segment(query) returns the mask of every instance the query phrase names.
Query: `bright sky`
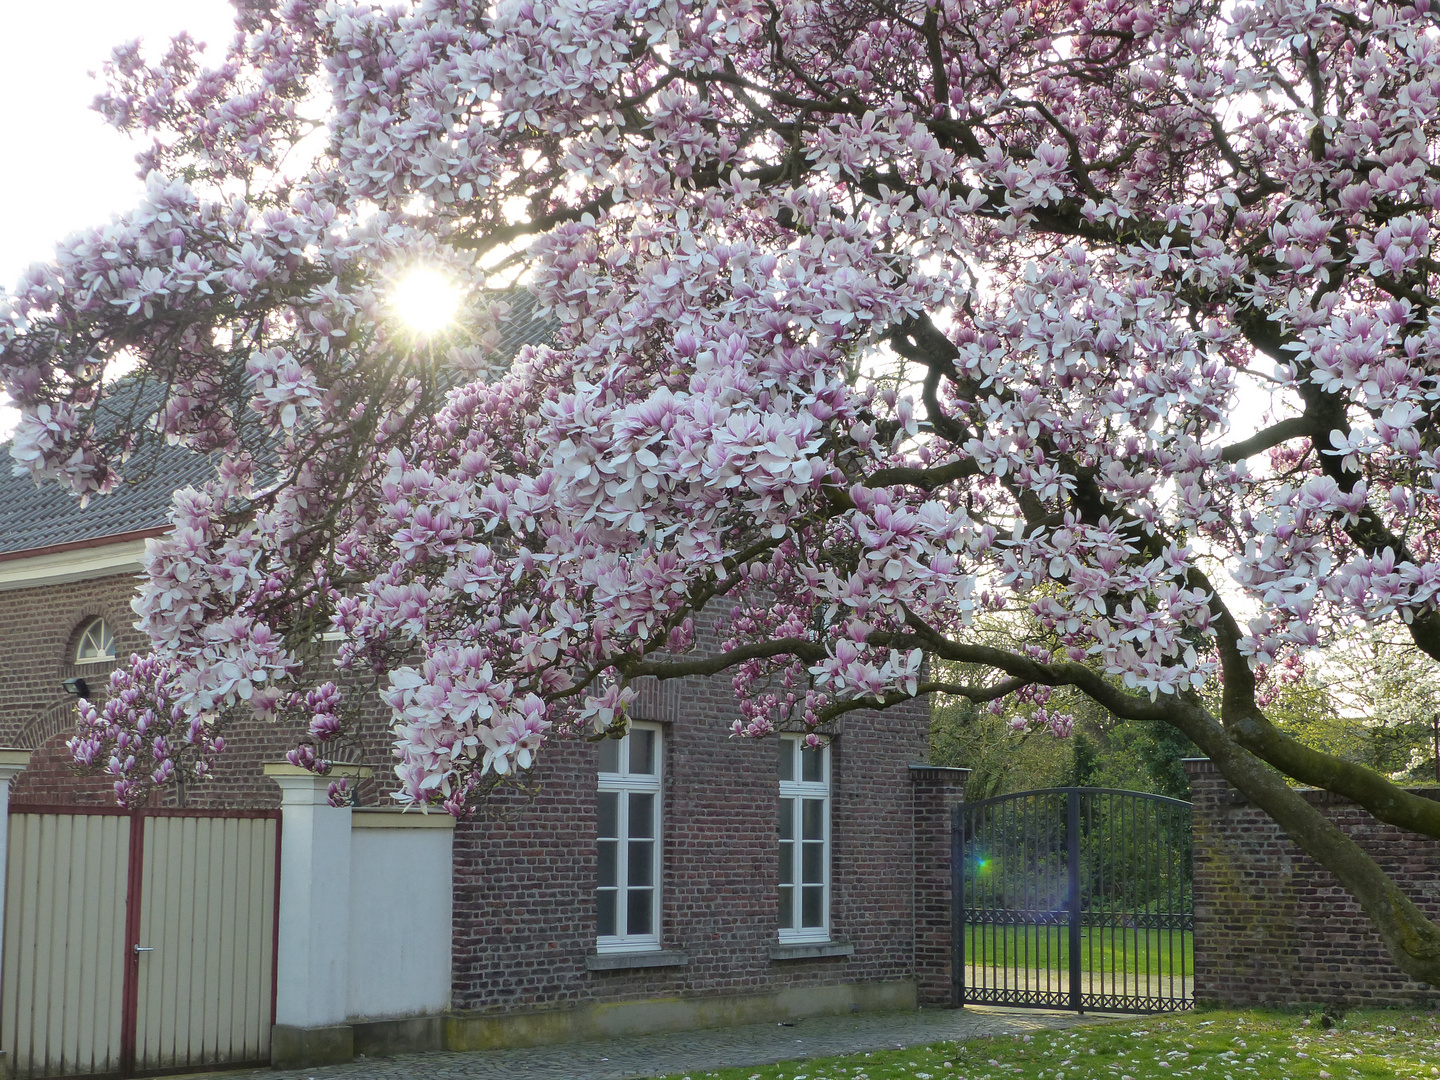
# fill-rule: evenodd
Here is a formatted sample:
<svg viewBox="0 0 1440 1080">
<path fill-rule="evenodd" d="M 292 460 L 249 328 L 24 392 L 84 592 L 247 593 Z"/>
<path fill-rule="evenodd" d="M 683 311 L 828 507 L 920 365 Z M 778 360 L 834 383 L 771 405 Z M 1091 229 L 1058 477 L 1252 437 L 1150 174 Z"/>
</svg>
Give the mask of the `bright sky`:
<svg viewBox="0 0 1440 1080">
<path fill-rule="evenodd" d="M 115 45 L 139 37 L 150 54 L 162 51 L 170 36 L 184 29 L 210 46 L 206 54 L 217 58 L 229 40 L 232 10 L 225 0 L 50 0 L 41 4 L 12 1 L 4 4 L 5 30 L 0 36 L 0 100 L 6 104 L 0 158 L 0 285 L 9 290 L 29 264 L 49 258 L 57 241 L 79 229 L 98 224 L 133 206 L 142 188 L 133 159 L 136 147 L 88 108 L 100 85 L 86 73 L 99 69 Z M 14 412 L 0 404 L 0 439 L 14 426 Z"/>
<path fill-rule="evenodd" d="M 231 35 L 231 9 L 226 0 L 51 0 L 43 4 L 10 0 L 4 5 L 5 33 L 0 35 L 0 101 L 9 103 L 0 153 L 0 288 L 11 289 L 28 264 L 50 258 L 56 243 L 72 232 L 104 222 L 134 205 L 142 188 L 133 158 L 137 145 L 107 126 L 89 106 L 100 87 L 87 73 L 99 70 L 115 45 L 139 37 L 150 55 L 161 52 L 172 35 L 184 29 L 209 46 L 206 54 L 218 59 Z M 16 418 L 0 393 L 0 440 L 8 436 Z M 1257 426 L 1258 416 L 1236 417 L 1236 426 L 1247 431 Z"/>
</svg>

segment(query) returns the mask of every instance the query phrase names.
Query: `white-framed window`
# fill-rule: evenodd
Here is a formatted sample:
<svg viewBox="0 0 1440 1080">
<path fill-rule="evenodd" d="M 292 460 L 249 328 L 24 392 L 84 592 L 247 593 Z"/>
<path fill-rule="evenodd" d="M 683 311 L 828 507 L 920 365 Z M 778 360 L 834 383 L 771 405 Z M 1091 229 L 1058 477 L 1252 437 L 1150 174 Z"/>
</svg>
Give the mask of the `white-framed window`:
<svg viewBox="0 0 1440 1080">
<path fill-rule="evenodd" d="M 661 816 L 662 731 L 658 725 L 633 723 L 625 738 L 600 741 L 597 822 L 597 951 L 629 951 L 660 949 Z"/>
<path fill-rule="evenodd" d="M 779 939 L 782 944 L 829 941 L 831 845 L 830 820 L 831 782 L 831 750 L 828 743 L 815 748 L 808 747 L 800 737 L 781 736 L 779 742 L 779 791 L 778 814 L 779 870 Z"/>
<path fill-rule="evenodd" d="M 115 659 L 115 645 L 112 632 L 103 618 L 97 618 L 88 624 L 82 632 L 77 646 L 75 662 L 80 664 L 108 662 Z"/>
</svg>

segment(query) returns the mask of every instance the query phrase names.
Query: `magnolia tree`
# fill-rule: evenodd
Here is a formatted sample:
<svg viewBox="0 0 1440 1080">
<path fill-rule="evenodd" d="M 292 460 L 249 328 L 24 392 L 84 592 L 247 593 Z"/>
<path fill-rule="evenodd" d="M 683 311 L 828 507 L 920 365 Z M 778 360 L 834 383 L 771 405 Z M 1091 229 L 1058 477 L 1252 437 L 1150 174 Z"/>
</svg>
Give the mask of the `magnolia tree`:
<svg viewBox="0 0 1440 1080">
<path fill-rule="evenodd" d="M 115 489 L 139 445 L 159 438 L 217 456 L 216 480 L 175 496 L 172 532 L 153 542 L 135 609 L 154 651 L 117 675 L 108 702 L 84 709 L 75 755 L 115 774 L 120 799 L 212 766 L 234 710 L 307 720 L 310 734 L 294 758 L 320 770 L 370 682 L 393 712 L 401 799 L 464 814 L 561 734 L 622 732 L 635 678 L 732 673 L 738 735 L 797 729 L 820 737 L 841 714 L 945 692 L 991 702 L 1017 695 L 1061 734 L 1068 718 L 1042 713 L 1054 687 L 1075 687 L 1118 716 L 1173 724 L 1359 899 L 1404 970 L 1440 985 L 1440 932 L 1363 852 L 1286 783 L 1288 778 L 1344 793 L 1390 824 L 1440 838 L 1440 804 L 1284 737 L 1266 718 L 1267 672 L 1369 625 L 1390 624 L 1440 660 L 1440 311 L 1431 233 L 1440 205 L 1440 16 L 1427 1 L 1201 0 L 565 0 L 559 2 L 239 0 L 235 41 L 214 68 L 183 38 L 156 62 L 119 49 L 98 107 L 117 127 L 147 136 L 148 193 L 134 213 L 66 242 L 9 297 L 0 331 L 0 374 L 24 415 L 12 448 L 18 467 L 89 497 Z M 554 343 L 495 364 L 506 287 L 519 283 L 558 324 Z M 409 274 L 456 289 L 455 320 L 417 334 L 394 304 Z M 119 417 L 106 375 L 122 362 L 162 401 L 143 426 Z M 925 655 L 991 673 L 970 686 L 932 676 Z M 305 660 L 323 633 L 338 635 L 338 670 Z M 995 634 L 1008 612 L 1032 634 Z"/>
</svg>

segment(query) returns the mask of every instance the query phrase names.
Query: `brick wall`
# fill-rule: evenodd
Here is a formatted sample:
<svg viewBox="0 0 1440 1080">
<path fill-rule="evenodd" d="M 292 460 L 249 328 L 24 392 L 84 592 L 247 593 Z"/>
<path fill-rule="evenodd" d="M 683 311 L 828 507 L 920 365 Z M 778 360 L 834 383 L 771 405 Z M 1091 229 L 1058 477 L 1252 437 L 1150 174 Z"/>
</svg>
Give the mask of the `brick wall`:
<svg viewBox="0 0 1440 1080">
<path fill-rule="evenodd" d="M 777 960 L 769 952 L 778 942 L 777 768 L 775 743 L 731 738 L 728 725 L 738 712 L 728 675 L 685 679 L 640 697 L 636 716 L 665 723 L 662 947 L 686 954 L 685 966 L 627 971 L 589 971 L 585 962 L 595 942 L 595 818 L 598 748 L 576 743 L 549 753 L 537 775 L 541 794 L 530 804 L 508 803 L 499 819 L 462 824 L 456 829 L 454 1008 L 486 1013 L 668 995 L 738 994 L 833 983 L 909 979 L 915 973 L 916 807 L 909 766 L 927 758 L 928 709 L 924 706 L 848 715 L 832 745 L 832 939 L 854 945 L 854 956 Z M 701 648 L 716 644 L 702 631 Z"/>
<path fill-rule="evenodd" d="M 0 746 L 35 750 L 29 766 L 11 787 L 12 802 L 52 805 L 92 805 L 113 803 L 113 786 L 101 776 L 74 774 L 65 745 L 75 728 L 75 698 L 61 690 L 62 681 L 83 676 L 93 700 L 100 700 L 114 663 L 74 664 L 77 637 L 93 618 L 103 617 L 114 634 L 118 659 L 147 649 L 147 639 L 133 628 L 134 615 L 129 606 L 136 580 L 131 574 L 117 574 L 84 581 L 0 591 Z M 251 719 L 235 723 L 226 732 L 227 747 L 214 778 L 185 788 L 186 806 L 201 808 L 253 809 L 279 806 L 279 788 L 261 774 L 262 763 L 281 760 L 294 745 L 300 730 Z M 344 753 L 344 760 L 361 760 L 374 766 L 377 776 L 359 787 L 362 806 L 383 802 L 393 785 L 388 724 L 377 703 Z M 178 794 L 173 790 L 151 797 L 155 805 L 175 805 Z"/>
<path fill-rule="evenodd" d="M 915 974 L 920 1005 L 950 1005 L 952 1001 L 952 932 L 951 873 L 952 810 L 963 802 L 968 769 L 913 765 L 909 768 L 912 787 L 916 854 L 915 903 Z"/>
<path fill-rule="evenodd" d="M 910 765 L 927 759 L 928 711 L 924 705 L 846 717 L 832 751 L 832 937 L 854 945 L 854 956 L 775 961 L 769 951 L 777 942 L 776 757 L 774 743 L 731 739 L 728 724 L 737 712 L 728 675 L 648 688 L 641 696 L 638 715 L 666 722 L 663 930 L 665 947 L 686 952 L 687 966 L 639 971 L 588 971 L 584 962 L 594 943 L 596 747 L 580 742 L 557 744 L 542 758 L 536 798 L 505 797 L 482 820 L 458 826 L 455 838 L 454 1006 L 484 1013 L 663 995 L 731 994 L 846 982 L 908 979 L 916 974 L 916 903 L 923 896 L 932 1001 L 948 1000 L 948 922 L 937 914 L 942 885 L 948 889 L 948 805 L 959 793 L 912 782 Z M 120 657 L 145 647 L 128 608 L 134 578 L 116 575 L 86 582 L 0 592 L 0 745 L 39 748 L 11 794 L 15 802 L 61 804 L 109 802 L 109 786 L 102 778 L 73 776 L 63 747 L 74 726 L 73 700 L 60 691 L 60 680 L 82 672 L 95 688 L 104 684 L 110 666 L 71 664 L 75 636 L 89 619 L 102 614 L 115 632 Z M 260 763 L 282 759 L 297 732 L 251 721 L 233 726 L 215 779 L 186 789 L 187 806 L 265 809 L 279 804 L 279 789 L 261 775 Z M 373 765 L 378 777 L 361 787 L 361 805 L 388 802 L 391 739 L 379 708 L 372 711 L 346 757 Z M 916 882 L 916 854 L 925 854 L 930 878 Z"/>
<path fill-rule="evenodd" d="M 27 767 L 11 785 L 11 802 L 17 804 L 36 804 L 58 806 L 115 806 L 114 784 L 102 775 L 76 775 L 66 743 L 73 732 L 68 727 L 33 748 Z"/>
<path fill-rule="evenodd" d="M 38 746 L 60 729 L 72 727 L 74 699 L 61 689 L 62 680 L 81 675 L 93 686 L 103 686 L 112 665 L 72 663 L 79 633 L 93 618 L 104 617 L 114 632 L 118 656 L 144 648 L 144 638 L 130 626 L 135 618 L 128 607 L 135 580 L 128 575 L 114 575 L 100 579 L 35 588 L 0 591 L 0 745 Z"/>
<path fill-rule="evenodd" d="M 1209 761 L 1186 762 L 1193 789 L 1195 857 L 1195 956 L 1197 1001 L 1236 1006 L 1323 1003 L 1366 1006 L 1440 1004 L 1440 991 L 1412 979 L 1395 967 L 1371 923 L 1355 901 L 1332 876 L 1289 841 L 1269 817 L 1234 791 Z M 1440 842 L 1380 823 L 1356 805 L 1325 791 L 1307 790 L 1303 795 L 1335 824 L 1356 840 L 1432 919 L 1440 918 Z M 1440 789 L 1421 789 L 1421 794 L 1440 799 Z"/>
</svg>

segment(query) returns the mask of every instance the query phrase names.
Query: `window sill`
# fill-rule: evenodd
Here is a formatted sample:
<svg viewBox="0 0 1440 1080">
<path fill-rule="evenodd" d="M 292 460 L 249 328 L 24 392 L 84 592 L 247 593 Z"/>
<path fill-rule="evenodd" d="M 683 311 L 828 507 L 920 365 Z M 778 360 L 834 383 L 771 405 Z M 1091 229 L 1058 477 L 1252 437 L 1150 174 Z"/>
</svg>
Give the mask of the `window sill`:
<svg viewBox="0 0 1440 1080">
<path fill-rule="evenodd" d="M 688 955 L 675 949 L 631 952 L 590 952 L 586 957 L 586 969 L 592 971 L 606 971 L 629 970 L 688 966 Z"/>
<path fill-rule="evenodd" d="M 849 957 L 854 955 L 855 950 L 853 945 L 847 942 L 832 941 L 824 942 L 772 945 L 769 950 L 770 961 L 781 961 L 835 957 Z"/>
</svg>

